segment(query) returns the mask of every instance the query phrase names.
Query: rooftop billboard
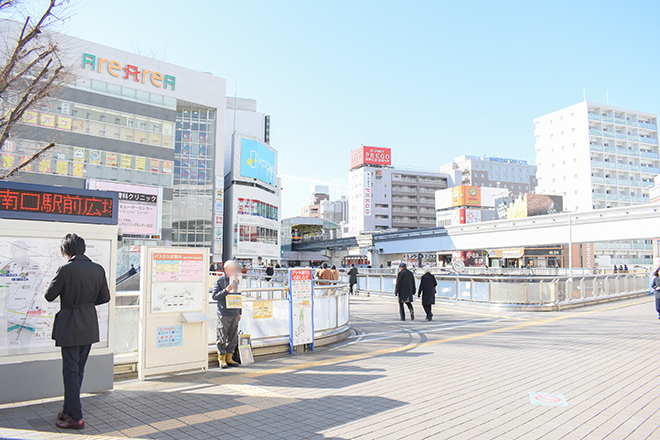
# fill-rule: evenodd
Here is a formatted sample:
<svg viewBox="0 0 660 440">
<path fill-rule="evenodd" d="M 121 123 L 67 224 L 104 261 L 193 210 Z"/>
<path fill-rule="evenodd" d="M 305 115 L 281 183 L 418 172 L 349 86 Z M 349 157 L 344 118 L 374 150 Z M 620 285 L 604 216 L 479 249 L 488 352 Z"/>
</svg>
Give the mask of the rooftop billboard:
<svg viewBox="0 0 660 440">
<path fill-rule="evenodd" d="M 461 185 L 452 188 L 452 207 L 461 206 L 481 206 L 481 188 L 477 186 L 471 186 Z"/>
<path fill-rule="evenodd" d="M 519 195 L 517 198 L 507 197 L 497 199 L 496 204 L 497 214 L 499 219 L 509 219 L 522 218 L 540 215 L 560 213 L 563 211 L 563 199 L 561 196 L 528 193 Z"/>
<path fill-rule="evenodd" d="M 391 149 L 387 148 L 367 146 L 363 146 L 351 152 L 351 164 L 350 168 L 354 169 L 362 165 L 370 165 L 391 166 Z"/>
</svg>

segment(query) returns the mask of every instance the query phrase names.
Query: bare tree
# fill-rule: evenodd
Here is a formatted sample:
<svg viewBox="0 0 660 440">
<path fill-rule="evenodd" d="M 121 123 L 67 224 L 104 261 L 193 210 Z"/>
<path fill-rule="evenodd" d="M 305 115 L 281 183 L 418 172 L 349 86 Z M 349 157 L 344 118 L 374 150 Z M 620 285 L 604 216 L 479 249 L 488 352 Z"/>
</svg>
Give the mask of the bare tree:
<svg viewBox="0 0 660 440">
<path fill-rule="evenodd" d="M 61 48 L 52 34 L 46 31 L 52 24 L 63 19 L 58 16 L 67 0 L 49 0 L 45 10 L 36 21 L 27 13 L 23 13 L 22 2 L 18 0 L 0 0 L 0 14 L 5 15 L 21 15 L 20 27 L 17 25 L 17 32 L 6 32 L 11 26 L 3 27 L 3 32 L 0 50 L 0 102 L 6 110 L 0 117 L 0 150 L 4 145 L 12 131 L 22 119 L 25 112 L 38 105 L 41 101 L 57 92 L 71 77 L 69 70 L 63 60 Z M 33 156 L 4 175 L 0 176 L 0 180 L 6 179 L 14 175 L 49 149 L 53 147 L 52 143 L 36 152 Z"/>
</svg>

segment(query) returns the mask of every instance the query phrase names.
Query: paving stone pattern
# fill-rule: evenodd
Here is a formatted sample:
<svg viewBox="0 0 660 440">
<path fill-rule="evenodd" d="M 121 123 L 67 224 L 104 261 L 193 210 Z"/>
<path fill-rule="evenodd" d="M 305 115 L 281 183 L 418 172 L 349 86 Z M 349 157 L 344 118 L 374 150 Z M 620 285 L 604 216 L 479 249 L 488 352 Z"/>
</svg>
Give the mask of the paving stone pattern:
<svg viewBox="0 0 660 440">
<path fill-rule="evenodd" d="M 117 438 L 200 439 L 232 438 L 243 439 L 545 439 L 660 439 L 660 321 L 655 316 L 653 298 L 642 298 L 561 312 L 545 313 L 499 313 L 437 304 L 433 322 L 420 321 L 421 306 L 416 303 L 417 321 L 398 321 L 398 306 L 391 297 L 352 297 L 351 303 L 352 336 L 343 342 L 300 355 L 257 358 L 256 363 L 245 367 L 169 376 L 144 381 L 130 380 L 116 382 L 114 391 L 83 397 L 83 408 L 87 427 L 81 432 L 62 432 L 53 425 L 62 399 L 0 406 L 0 437 L 30 439 Z M 538 406 L 530 402 L 530 392 L 562 393 L 569 406 Z"/>
</svg>

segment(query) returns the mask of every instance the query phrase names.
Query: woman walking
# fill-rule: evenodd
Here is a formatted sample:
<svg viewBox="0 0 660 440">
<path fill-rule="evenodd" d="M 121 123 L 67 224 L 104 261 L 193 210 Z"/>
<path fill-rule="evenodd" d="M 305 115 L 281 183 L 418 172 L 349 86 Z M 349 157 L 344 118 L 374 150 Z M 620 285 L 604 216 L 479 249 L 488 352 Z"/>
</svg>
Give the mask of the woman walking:
<svg viewBox="0 0 660 440">
<path fill-rule="evenodd" d="M 435 298 L 437 282 L 435 278 L 431 273 L 431 269 L 428 265 L 425 270 L 425 274 L 421 278 L 418 290 L 418 297 L 422 296 L 422 305 L 425 311 L 427 321 L 431 321 L 433 316 L 432 311 L 432 305 L 435 304 Z"/>
<path fill-rule="evenodd" d="M 653 273 L 654 277 L 652 285 L 652 288 L 655 298 L 656 311 L 658 312 L 658 319 L 660 319 L 660 274 L 659 276 L 660 269 L 655 269 L 657 270 Z"/>
</svg>

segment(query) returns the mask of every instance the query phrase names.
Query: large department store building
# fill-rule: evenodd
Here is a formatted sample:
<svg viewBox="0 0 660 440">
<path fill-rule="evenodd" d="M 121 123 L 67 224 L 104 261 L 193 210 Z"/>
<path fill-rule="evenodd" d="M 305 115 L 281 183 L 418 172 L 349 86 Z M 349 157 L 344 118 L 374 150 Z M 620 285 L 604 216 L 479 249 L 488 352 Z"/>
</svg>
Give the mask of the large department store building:
<svg viewBox="0 0 660 440">
<path fill-rule="evenodd" d="M 120 191 L 120 224 L 124 242 L 118 256 L 118 273 L 139 261 L 139 244 L 160 244 L 178 246 L 202 246 L 210 248 L 217 262 L 223 253 L 223 218 L 226 84 L 222 78 L 69 36 L 57 35 L 64 40 L 68 59 L 76 77 L 75 81 L 24 115 L 23 121 L 0 151 L 0 165 L 5 171 L 19 164 L 51 141 L 57 145 L 19 174 L 15 181 L 79 188 L 107 189 Z M 1 32 L 16 32 L 16 23 L 4 20 L 0 24 Z M 2 102 L 2 112 L 12 108 L 12 102 Z"/>
</svg>

